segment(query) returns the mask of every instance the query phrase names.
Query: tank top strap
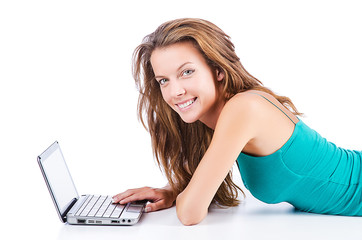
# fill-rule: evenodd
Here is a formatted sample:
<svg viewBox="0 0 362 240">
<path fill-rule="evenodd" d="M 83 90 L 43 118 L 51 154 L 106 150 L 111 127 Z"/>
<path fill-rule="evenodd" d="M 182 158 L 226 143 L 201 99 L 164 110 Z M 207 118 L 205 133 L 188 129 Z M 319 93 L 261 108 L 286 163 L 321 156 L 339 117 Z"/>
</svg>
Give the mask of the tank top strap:
<svg viewBox="0 0 362 240">
<path fill-rule="evenodd" d="M 252 92 L 248 92 L 252 94 L 258 95 L 265 99 L 277 108 L 287 117 L 294 123 L 295 126 L 297 124 L 287 115 L 289 114 L 287 114 L 280 108 L 275 104 L 267 98 L 264 96 L 260 94 Z"/>
</svg>

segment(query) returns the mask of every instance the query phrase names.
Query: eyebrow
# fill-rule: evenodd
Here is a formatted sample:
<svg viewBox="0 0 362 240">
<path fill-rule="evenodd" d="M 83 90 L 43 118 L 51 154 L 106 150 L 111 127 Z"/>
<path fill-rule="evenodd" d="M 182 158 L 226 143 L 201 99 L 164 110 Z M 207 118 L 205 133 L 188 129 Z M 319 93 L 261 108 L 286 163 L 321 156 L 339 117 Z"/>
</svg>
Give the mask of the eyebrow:
<svg viewBox="0 0 362 240">
<path fill-rule="evenodd" d="M 176 71 L 178 71 L 186 65 L 188 64 L 192 64 L 192 62 L 186 62 L 184 63 L 178 67 Z M 155 78 L 164 78 L 164 76 L 160 75 L 162 76 L 155 76 Z"/>
</svg>

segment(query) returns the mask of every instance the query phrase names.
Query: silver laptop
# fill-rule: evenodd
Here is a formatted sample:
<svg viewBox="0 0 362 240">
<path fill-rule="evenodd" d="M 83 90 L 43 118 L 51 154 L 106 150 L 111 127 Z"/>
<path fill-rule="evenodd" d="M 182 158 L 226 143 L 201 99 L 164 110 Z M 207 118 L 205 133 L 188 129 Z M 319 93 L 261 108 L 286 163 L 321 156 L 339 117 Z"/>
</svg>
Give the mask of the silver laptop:
<svg viewBox="0 0 362 240">
<path fill-rule="evenodd" d="M 59 216 L 62 222 L 71 224 L 104 225 L 132 225 L 138 222 L 143 212 L 146 202 L 147 201 L 134 202 L 123 205 L 113 203 L 111 196 L 91 195 L 85 195 L 79 196 L 62 153 L 58 142 L 56 141 L 38 157 L 38 162 L 44 178 Z"/>
</svg>

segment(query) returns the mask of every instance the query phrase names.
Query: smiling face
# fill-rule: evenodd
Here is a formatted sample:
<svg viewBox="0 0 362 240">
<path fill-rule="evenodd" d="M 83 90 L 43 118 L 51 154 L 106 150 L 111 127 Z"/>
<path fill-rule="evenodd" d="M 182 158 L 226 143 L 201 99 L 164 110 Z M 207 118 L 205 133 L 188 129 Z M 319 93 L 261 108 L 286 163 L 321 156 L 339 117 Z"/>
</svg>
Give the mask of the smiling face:
<svg viewBox="0 0 362 240">
<path fill-rule="evenodd" d="M 223 73 L 211 69 L 202 55 L 192 42 L 182 42 L 161 48 L 156 48 L 152 53 L 151 58 L 151 62 L 156 81 L 159 83 L 163 98 L 168 105 L 179 114 L 183 121 L 190 123 L 200 120 L 211 128 L 214 128 L 218 117 L 225 102 L 219 100 L 219 89 L 215 85 L 217 81 L 221 81 L 224 77 Z"/>
</svg>

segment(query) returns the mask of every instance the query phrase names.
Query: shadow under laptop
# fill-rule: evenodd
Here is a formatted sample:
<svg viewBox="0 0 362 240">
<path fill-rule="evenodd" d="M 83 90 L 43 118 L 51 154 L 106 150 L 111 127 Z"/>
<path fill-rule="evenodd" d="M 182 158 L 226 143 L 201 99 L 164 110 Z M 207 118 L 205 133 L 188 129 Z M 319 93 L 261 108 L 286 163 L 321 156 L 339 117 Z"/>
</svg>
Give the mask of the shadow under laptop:
<svg viewBox="0 0 362 240">
<path fill-rule="evenodd" d="M 139 228 L 137 225 L 131 226 L 107 226 L 101 225 L 97 226 L 91 225 L 93 226 L 81 225 L 74 225 L 64 224 L 60 229 L 58 233 L 58 238 L 56 238 L 60 240 L 69 239 L 89 239 L 87 240 L 96 239 L 100 239 L 113 238 L 116 236 L 121 236 L 126 239 L 131 239 L 139 234 Z"/>
</svg>

